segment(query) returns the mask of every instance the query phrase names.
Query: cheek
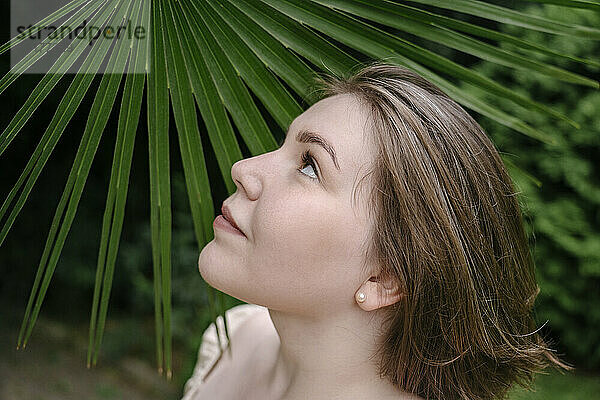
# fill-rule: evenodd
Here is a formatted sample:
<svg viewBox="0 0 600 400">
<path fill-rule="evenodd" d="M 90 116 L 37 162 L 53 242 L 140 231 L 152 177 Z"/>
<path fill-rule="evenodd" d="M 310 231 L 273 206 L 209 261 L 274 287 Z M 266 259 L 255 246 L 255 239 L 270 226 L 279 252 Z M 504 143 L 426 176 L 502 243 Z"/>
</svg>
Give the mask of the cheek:
<svg viewBox="0 0 600 400">
<path fill-rule="evenodd" d="M 354 268 L 354 264 L 360 265 L 359 259 L 353 253 L 360 244 L 359 235 L 361 227 L 357 226 L 356 220 L 337 202 L 327 197 L 309 198 L 305 195 L 271 202 L 268 210 L 257 210 L 256 217 L 256 246 L 250 260 L 251 268 L 256 268 L 256 273 L 272 290 L 297 294 L 302 296 L 322 294 L 324 288 L 332 295 L 339 294 L 340 290 L 350 289 L 350 284 L 359 272 L 359 268 Z"/>
<path fill-rule="evenodd" d="M 340 224 L 345 220 L 331 199 L 324 196 L 308 200 L 305 196 L 294 199 L 283 199 L 274 203 L 263 213 L 257 213 L 257 237 L 260 248 L 269 251 L 273 250 L 289 256 L 299 253 L 307 257 L 321 257 L 332 255 L 332 251 L 336 249 L 341 241 L 345 238 L 346 234 L 340 230 Z"/>
</svg>

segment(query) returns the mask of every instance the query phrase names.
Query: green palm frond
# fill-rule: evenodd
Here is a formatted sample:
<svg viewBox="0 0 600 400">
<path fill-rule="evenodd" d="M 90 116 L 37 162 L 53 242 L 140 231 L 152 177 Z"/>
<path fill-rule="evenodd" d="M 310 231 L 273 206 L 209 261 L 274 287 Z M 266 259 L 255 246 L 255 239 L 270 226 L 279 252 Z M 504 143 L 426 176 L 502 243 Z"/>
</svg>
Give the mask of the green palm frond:
<svg viewBox="0 0 600 400">
<path fill-rule="evenodd" d="M 600 30 L 598 29 L 578 25 L 568 24 L 562 22 L 524 13 L 518 11 L 495 5 L 476 0 L 455 0 L 451 1 L 439 0 L 410 0 L 413 2 L 425 5 L 432 6 L 473 15 L 502 23 L 510 24 L 533 30 L 555 34 L 579 37 L 591 39 L 600 39 Z M 575 5 L 580 6 L 585 2 L 562 1 L 563 5 Z M 538 2 L 556 3 L 552 1 L 540 1 Z"/>
<path fill-rule="evenodd" d="M 160 19 L 160 10 L 158 4 L 151 9 L 150 31 L 152 40 L 149 47 L 148 100 L 147 104 L 148 118 L 149 159 L 151 223 L 153 269 L 154 281 L 156 344 L 158 371 L 162 374 L 163 370 L 163 351 L 164 341 L 163 328 L 170 328 L 164 324 L 163 315 L 169 313 L 168 309 L 164 308 L 163 295 L 163 288 L 167 289 L 163 277 L 171 267 L 171 225 L 172 221 L 171 204 L 169 157 L 169 113 L 170 105 L 164 48 L 163 30 L 153 28 Z M 211 318 L 217 318 L 211 303 Z"/>
<path fill-rule="evenodd" d="M 541 3 L 551 4 L 584 9 L 588 9 L 596 11 L 600 11 L 600 4 L 595 0 L 528 0 L 531 1 Z"/>
<path fill-rule="evenodd" d="M 43 77 L 0 136 L 1 156 L 70 68 L 78 61 L 83 61 L 67 89 L 51 121 L 22 172 L 0 208 L 0 246 L 5 239 L 55 147 L 88 92 L 96 90 L 84 133 L 52 223 L 31 291 L 16 346 L 26 347 L 75 215 L 98 145 L 115 104 L 120 103 L 117 132 L 99 249 L 89 333 L 88 366 L 96 365 L 103 335 L 124 216 L 135 139 L 145 91 L 147 103 L 151 225 L 155 304 L 156 354 L 159 372 L 171 377 L 171 231 L 172 227 L 169 146 L 170 112 L 173 112 L 198 250 L 212 239 L 213 202 L 201 135 L 207 135 L 229 195 L 237 189 L 230 176 L 232 164 L 243 158 L 235 133 L 236 128 L 252 156 L 276 149 L 277 143 L 266 119 L 267 113 L 280 130 L 285 131 L 294 118 L 312 103 L 310 89 L 314 73 L 325 72 L 345 75 L 367 60 L 378 59 L 409 67 L 442 88 L 461 105 L 538 140 L 551 143 L 550 136 L 463 89 L 452 81 L 466 81 L 483 89 L 491 99 L 505 98 L 533 112 L 544 114 L 578 128 L 578 124 L 559 111 L 505 87 L 483 75 L 408 39 L 413 36 L 513 69 L 522 70 L 574 84 L 599 88 L 598 81 L 530 57 L 532 51 L 554 60 L 567 59 L 583 66 L 600 66 L 600 62 L 557 53 L 553 49 L 493 29 L 444 15 L 444 10 L 557 35 L 599 40 L 600 29 L 569 24 L 474 0 L 437 1 L 337 0 L 74 0 L 0 47 L 1 55 L 47 25 L 65 19 L 61 27 L 75 27 L 86 21 L 89 26 L 115 26 L 128 19 L 147 29 L 147 40 L 141 41 L 124 36 L 95 41 L 84 57 L 87 41 L 74 41 Z M 0 94 L 43 57 L 45 52 L 33 50 L 0 79 Z M 222 293 L 207 286 L 211 319 L 224 314 Z M 532 0 L 541 3 L 599 10 L 597 1 Z M 53 49 L 61 39 L 47 38 L 36 48 Z M 95 90 L 92 83 L 105 62 L 108 69 Z M 510 43 L 515 50 L 501 49 L 500 43 Z M 510 162 L 511 171 L 524 174 L 514 163 Z M 119 103 L 117 97 L 124 77 L 124 89 Z"/>
<path fill-rule="evenodd" d="M 146 63 L 147 55 L 147 48 L 142 42 L 129 40 L 122 40 L 118 43 L 119 53 L 126 54 L 130 46 L 129 63 L 129 72 L 127 76 L 121 105 L 116 142 L 106 205 L 103 221 L 101 239 L 91 317 L 87 365 L 96 364 L 108 307 L 108 303 L 123 221 L 136 131 L 138 126 L 145 81 L 145 76 L 134 72 L 143 69 Z M 131 3 L 131 9 L 132 20 L 141 23 L 148 23 L 150 16 L 150 8 L 147 2 L 140 0 Z M 99 311 L 100 292 L 100 281 L 102 281 L 102 294 Z M 97 314 L 98 316 L 98 333 L 95 332 Z"/>
</svg>

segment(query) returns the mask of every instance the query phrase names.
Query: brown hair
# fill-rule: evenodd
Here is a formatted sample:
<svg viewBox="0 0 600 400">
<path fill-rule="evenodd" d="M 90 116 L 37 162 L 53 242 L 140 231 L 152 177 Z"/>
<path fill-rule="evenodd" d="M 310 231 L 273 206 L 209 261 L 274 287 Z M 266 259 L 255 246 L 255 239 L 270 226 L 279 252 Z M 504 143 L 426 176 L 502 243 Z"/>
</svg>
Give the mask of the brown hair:
<svg viewBox="0 0 600 400">
<path fill-rule="evenodd" d="M 346 79 L 329 75 L 317 79 L 320 97 L 341 94 L 353 94 L 369 110 L 372 129 L 366 136 L 373 140 L 377 154 L 369 174 L 373 185 L 369 195 L 374 224 L 368 245 L 368 258 L 377 261 L 383 277 L 393 278 L 406 296 L 399 303 L 380 309 L 384 320 L 378 353 L 380 374 L 404 390 L 429 399 L 502 399 L 514 382 L 527 387 L 532 383 L 534 374 L 550 365 L 569 368 L 554 355 L 536 330 L 531 308 L 539 291 L 535 278 L 535 269 L 513 184 L 494 146 L 474 119 L 435 85 L 408 69 L 375 62 Z"/>
</svg>

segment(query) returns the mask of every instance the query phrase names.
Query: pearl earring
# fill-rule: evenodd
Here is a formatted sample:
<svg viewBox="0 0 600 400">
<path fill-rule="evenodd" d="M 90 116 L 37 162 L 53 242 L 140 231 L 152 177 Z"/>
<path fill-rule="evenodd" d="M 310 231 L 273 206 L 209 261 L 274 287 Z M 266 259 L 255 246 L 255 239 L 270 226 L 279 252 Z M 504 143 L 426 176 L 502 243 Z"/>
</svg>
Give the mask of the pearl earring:
<svg viewBox="0 0 600 400">
<path fill-rule="evenodd" d="M 359 292 L 356 297 L 357 297 L 357 301 L 361 303 L 365 301 L 366 297 L 366 296 L 363 292 Z"/>
</svg>

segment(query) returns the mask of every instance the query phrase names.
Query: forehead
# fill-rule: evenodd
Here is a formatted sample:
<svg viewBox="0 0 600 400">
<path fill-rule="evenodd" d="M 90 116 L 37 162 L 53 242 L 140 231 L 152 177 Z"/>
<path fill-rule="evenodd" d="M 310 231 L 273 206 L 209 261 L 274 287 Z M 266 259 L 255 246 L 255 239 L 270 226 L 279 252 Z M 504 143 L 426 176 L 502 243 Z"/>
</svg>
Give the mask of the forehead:
<svg viewBox="0 0 600 400">
<path fill-rule="evenodd" d="M 370 144 L 367 140 L 368 119 L 365 109 L 353 95 L 343 94 L 329 97 L 319 101 L 294 120 L 288 129 L 292 140 L 296 133 L 304 129 L 316 132 L 332 145 L 337 155 L 341 171 L 344 175 L 355 174 L 362 165 L 369 161 L 372 153 Z"/>
</svg>

